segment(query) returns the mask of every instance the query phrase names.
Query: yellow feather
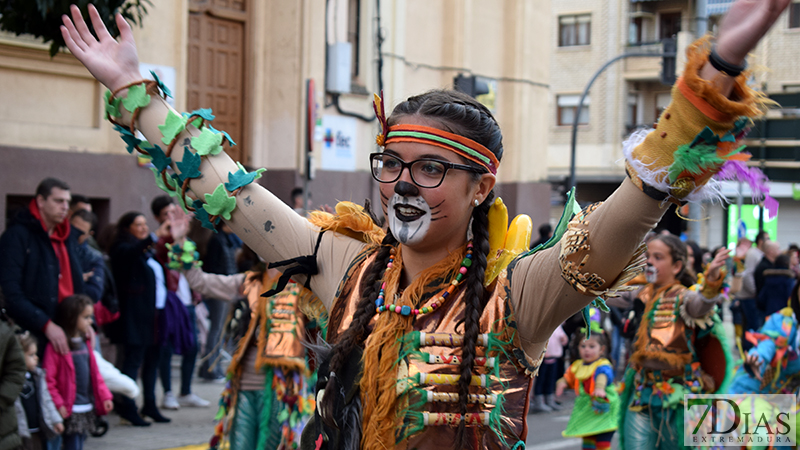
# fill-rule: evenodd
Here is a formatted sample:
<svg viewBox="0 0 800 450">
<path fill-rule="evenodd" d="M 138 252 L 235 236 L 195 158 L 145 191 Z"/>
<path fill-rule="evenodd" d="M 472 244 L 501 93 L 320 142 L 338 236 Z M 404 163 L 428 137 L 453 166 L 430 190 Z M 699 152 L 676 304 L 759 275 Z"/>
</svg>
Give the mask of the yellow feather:
<svg viewBox="0 0 800 450">
<path fill-rule="evenodd" d="M 516 255 L 528 250 L 531 238 L 533 224 L 531 219 L 528 215 L 520 214 L 515 217 L 508 229 L 505 239 L 504 248 Z"/>
<path fill-rule="evenodd" d="M 489 208 L 488 216 L 489 243 L 490 247 L 488 255 L 489 260 L 497 258 L 498 251 L 502 248 L 506 238 L 506 231 L 508 227 L 508 211 L 506 206 L 500 197 L 497 197 Z"/>
</svg>

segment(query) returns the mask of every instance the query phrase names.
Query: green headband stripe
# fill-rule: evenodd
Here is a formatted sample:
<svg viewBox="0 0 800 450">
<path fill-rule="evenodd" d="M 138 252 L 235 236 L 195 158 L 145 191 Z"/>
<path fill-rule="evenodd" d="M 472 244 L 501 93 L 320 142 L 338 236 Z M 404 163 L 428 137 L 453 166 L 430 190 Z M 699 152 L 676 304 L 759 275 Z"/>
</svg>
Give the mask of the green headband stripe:
<svg viewBox="0 0 800 450">
<path fill-rule="evenodd" d="M 462 144 L 444 137 L 429 133 L 410 131 L 390 131 L 387 139 L 394 136 L 418 138 L 423 139 L 428 139 L 443 143 L 458 149 L 484 162 L 485 164 L 490 165 L 491 161 L 488 157 Z"/>
</svg>

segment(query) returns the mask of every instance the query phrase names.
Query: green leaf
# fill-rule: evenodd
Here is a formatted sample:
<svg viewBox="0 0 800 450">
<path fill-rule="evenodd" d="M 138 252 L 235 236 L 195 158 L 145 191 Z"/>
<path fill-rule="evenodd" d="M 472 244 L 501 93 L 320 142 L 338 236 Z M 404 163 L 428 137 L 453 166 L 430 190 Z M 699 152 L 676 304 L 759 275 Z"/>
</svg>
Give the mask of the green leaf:
<svg viewBox="0 0 800 450">
<path fill-rule="evenodd" d="M 202 207 L 211 215 L 215 215 L 223 217 L 225 220 L 229 220 L 231 216 L 231 212 L 236 208 L 236 198 L 228 196 L 223 184 L 219 184 L 212 194 L 205 194 L 205 198 L 206 204 Z"/>
<path fill-rule="evenodd" d="M 170 90 L 162 81 L 155 72 L 151 70 L 150 73 L 153 77 L 153 78 L 156 82 L 158 87 L 166 96 L 171 98 L 172 94 Z"/>
<path fill-rule="evenodd" d="M 195 209 L 194 215 L 196 219 L 200 221 L 202 227 L 214 231 L 216 234 L 216 229 L 215 224 L 219 221 L 219 217 L 213 222 L 210 221 L 209 213 L 204 209 L 204 205 L 202 201 L 198 200 L 194 200 L 192 205 Z"/>
<path fill-rule="evenodd" d="M 171 158 L 166 156 L 161 147 L 157 145 L 153 145 L 153 146 L 146 149 L 150 156 L 153 164 L 158 170 L 160 172 L 166 170 L 171 166 L 172 160 Z"/>
<path fill-rule="evenodd" d="M 234 173 L 228 173 L 228 178 L 229 182 L 225 184 L 225 188 L 230 192 L 232 192 L 251 183 L 256 179 L 260 178 L 262 173 L 266 170 L 262 168 L 250 173 L 249 173 L 237 162 L 239 169 Z"/>
<path fill-rule="evenodd" d="M 143 82 L 142 84 L 131 86 L 128 90 L 128 94 L 122 101 L 122 105 L 131 113 L 140 108 L 146 107 L 150 103 L 151 97 L 148 93 Z"/>
<path fill-rule="evenodd" d="M 212 131 L 207 128 L 204 128 L 199 136 L 193 137 L 191 140 L 191 144 L 198 154 L 202 156 L 219 154 L 222 150 L 221 146 L 223 135 Z"/>
<path fill-rule="evenodd" d="M 198 116 L 202 118 L 206 121 L 213 121 L 215 118 L 211 108 L 202 108 L 193 111 L 189 113 L 189 116 Z"/>
<path fill-rule="evenodd" d="M 229 144 L 231 146 L 235 146 L 237 145 L 226 131 L 222 130 L 217 130 L 210 125 L 206 126 L 212 131 L 216 133 L 221 133 L 225 138 Z"/>
<path fill-rule="evenodd" d="M 132 154 L 136 147 L 141 145 L 146 142 L 139 139 L 132 133 L 127 129 L 116 124 L 114 124 L 113 127 L 115 131 L 119 132 L 122 139 L 126 145 L 126 149 L 129 154 Z"/>
<path fill-rule="evenodd" d="M 177 136 L 186 128 L 186 119 L 173 111 L 170 110 L 163 125 L 159 125 L 158 127 L 163 136 L 162 141 L 165 145 L 169 145 L 174 139 Z"/>
<path fill-rule="evenodd" d="M 188 179 L 198 178 L 202 175 L 199 169 L 201 164 L 202 159 L 200 155 L 191 152 L 187 145 L 184 148 L 184 154 L 182 160 L 176 163 L 177 167 L 180 172 L 181 181 Z"/>
<path fill-rule="evenodd" d="M 105 111 L 110 117 L 121 118 L 121 113 L 119 109 L 122 99 L 117 97 L 111 98 L 112 91 L 107 90 L 104 97 Z"/>
<path fill-rule="evenodd" d="M 716 154 L 717 149 L 716 144 L 698 144 L 693 145 L 691 144 L 681 146 L 674 152 L 674 162 L 669 168 L 669 179 L 670 183 L 675 182 L 681 173 L 685 171 L 694 175 L 700 175 L 707 171 L 715 167 L 721 166 L 726 161 Z"/>
</svg>

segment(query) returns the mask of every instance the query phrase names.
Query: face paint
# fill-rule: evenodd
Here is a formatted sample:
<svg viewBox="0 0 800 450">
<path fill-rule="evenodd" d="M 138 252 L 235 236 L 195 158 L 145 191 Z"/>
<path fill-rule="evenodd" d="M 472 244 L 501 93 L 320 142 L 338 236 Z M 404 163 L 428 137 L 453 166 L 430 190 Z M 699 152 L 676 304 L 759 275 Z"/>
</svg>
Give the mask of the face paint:
<svg viewBox="0 0 800 450">
<path fill-rule="evenodd" d="M 413 245 L 420 242 L 424 238 L 427 233 L 431 223 L 431 209 L 425 200 L 420 196 L 407 197 L 394 194 L 389 200 L 387 212 L 391 231 L 399 242 L 405 245 Z"/>
<path fill-rule="evenodd" d="M 648 265 L 645 269 L 645 276 L 647 283 L 651 283 L 651 284 L 656 282 L 658 277 L 658 271 L 655 267 Z"/>
</svg>

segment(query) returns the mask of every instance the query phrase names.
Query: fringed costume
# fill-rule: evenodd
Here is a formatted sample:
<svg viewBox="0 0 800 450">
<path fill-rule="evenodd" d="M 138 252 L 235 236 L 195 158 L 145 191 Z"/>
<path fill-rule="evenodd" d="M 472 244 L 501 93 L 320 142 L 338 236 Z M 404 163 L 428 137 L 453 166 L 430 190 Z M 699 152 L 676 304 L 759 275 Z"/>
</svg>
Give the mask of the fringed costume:
<svg viewBox="0 0 800 450">
<path fill-rule="evenodd" d="M 719 293 L 724 275 L 715 284 L 707 283 L 694 289 L 684 287 L 678 282 L 656 289 L 651 283 L 642 288 L 637 295 L 646 306 L 634 343 L 624 381 L 623 405 L 620 423 L 620 447 L 633 449 L 648 448 L 671 449 L 683 448 L 683 395 L 691 393 L 725 393 L 730 380 L 732 357 L 726 343 L 725 333 L 715 306 L 699 317 L 695 311 L 706 305 L 720 302 Z"/>
<path fill-rule="evenodd" d="M 457 428 L 463 423 L 473 448 L 524 448 L 529 387 L 541 361 L 549 337 L 559 324 L 597 298 L 614 297 L 643 266 L 641 239 L 661 218 L 669 201 L 706 198 L 703 187 L 725 163 L 745 158 L 734 145 L 750 116 L 758 111 L 755 97 L 742 81 L 737 87 L 737 101 L 725 99 L 696 76 L 707 57 L 707 51 L 692 48 L 686 73 L 673 91 L 673 102 L 655 131 L 626 145 L 629 177 L 607 201 L 580 211 L 570 201 L 551 241 L 527 252 L 525 247 L 508 248 L 507 222 L 493 226 L 490 212 L 489 243 L 499 236 L 499 246 L 492 245 L 487 257 L 486 297 L 479 300 L 479 328 L 466 416 L 461 415 L 457 388 L 465 319 L 464 288 L 458 285 L 471 267 L 471 243 L 457 250 L 401 287 L 403 245 L 394 245 L 392 257 L 374 286 L 381 291 L 373 305 L 365 303 L 370 319 L 364 346 L 356 345 L 343 367 L 333 374 L 325 358 L 321 359 L 319 389 L 332 379 L 334 392 L 317 393 L 336 412 L 324 426 L 319 406 L 303 434 L 302 449 L 433 449 L 452 448 Z M 334 216 L 320 216 L 310 222 L 253 182 L 263 171 L 248 172 L 222 152 L 222 144 L 232 144 L 228 136 L 207 124 L 214 116 L 206 109 L 182 115 L 171 110 L 157 94 L 159 81 L 133 83 L 107 97 L 107 114 L 130 147 L 152 158 L 157 182 L 209 228 L 221 218 L 260 256 L 312 290 L 330 313 L 329 342 L 337 343 L 351 324 L 360 296 L 360 283 L 378 251 L 389 251 L 381 242 L 382 233 L 359 206 L 341 205 Z M 438 129 L 412 125 L 386 125 L 380 98 L 375 102 L 384 129 L 377 144 L 390 146 L 395 142 L 413 142 L 444 148 L 483 168 L 485 174 L 495 175 L 499 161 L 477 142 Z M 138 127 L 153 144 L 140 141 L 133 132 Z M 185 196 L 190 188 L 196 199 Z"/>
<path fill-rule="evenodd" d="M 280 293 L 267 297 L 261 295 L 276 286 L 278 274 L 272 275 L 266 271 L 255 271 L 229 276 L 204 273 L 195 268 L 187 271 L 187 278 L 193 288 L 205 294 L 214 294 L 217 298 L 233 300 L 241 293 L 245 298 L 248 308 L 235 308 L 228 319 L 228 329 L 238 327 L 246 329 L 240 339 L 227 370 L 227 383 L 220 399 L 215 432 L 209 444 L 211 449 L 225 448 L 224 441 L 228 440 L 230 450 L 258 449 L 263 450 L 280 450 L 297 448 L 302 430 L 314 410 L 315 402 L 313 394 L 315 375 L 308 364 L 307 352 L 302 342 L 312 328 L 324 327 L 326 322 L 324 315 L 317 315 L 322 309 L 318 299 L 300 285 L 289 283 Z M 301 304 L 318 319 L 310 322 L 301 310 Z M 249 311 L 250 317 L 242 317 Z"/>
</svg>

